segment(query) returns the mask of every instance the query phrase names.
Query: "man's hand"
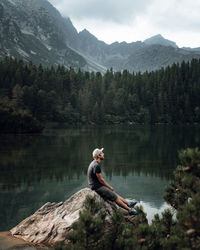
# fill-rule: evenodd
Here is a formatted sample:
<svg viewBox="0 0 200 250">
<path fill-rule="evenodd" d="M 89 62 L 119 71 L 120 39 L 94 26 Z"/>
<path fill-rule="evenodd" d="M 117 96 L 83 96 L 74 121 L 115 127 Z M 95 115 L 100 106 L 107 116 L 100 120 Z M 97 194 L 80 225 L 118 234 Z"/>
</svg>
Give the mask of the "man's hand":
<svg viewBox="0 0 200 250">
<path fill-rule="evenodd" d="M 114 188 L 109 185 L 103 178 L 101 173 L 97 173 L 96 175 L 100 183 L 101 183 L 110 189 L 110 190 L 114 191 Z"/>
</svg>

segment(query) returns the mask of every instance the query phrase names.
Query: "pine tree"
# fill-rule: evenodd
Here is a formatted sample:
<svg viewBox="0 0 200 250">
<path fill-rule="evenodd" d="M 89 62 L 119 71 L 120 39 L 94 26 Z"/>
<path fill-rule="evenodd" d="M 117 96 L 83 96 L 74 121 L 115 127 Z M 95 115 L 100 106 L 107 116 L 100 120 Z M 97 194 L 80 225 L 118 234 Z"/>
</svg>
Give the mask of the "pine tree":
<svg viewBox="0 0 200 250">
<path fill-rule="evenodd" d="M 180 65 L 176 64 L 154 72 L 150 72 L 131 74 L 126 70 L 114 73 L 112 69 L 107 71 L 103 76 L 100 72 L 94 73 L 76 71 L 72 68 L 66 69 L 61 64 L 56 68 L 45 68 L 41 65 L 37 66 L 31 63 L 26 64 L 21 61 L 6 57 L 0 64 L 0 98 L 7 96 L 9 99 L 16 99 L 17 89 L 21 88 L 23 92 L 23 102 L 20 103 L 23 109 L 29 110 L 32 115 L 45 122 L 46 121 L 53 120 L 74 123 L 91 123 L 115 123 L 132 121 L 138 123 L 144 123 L 154 124 L 160 122 L 175 123 L 187 123 L 200 122 L 200 114 L 199 109 L 200 105 L 200 101 L 199 97 L 200 93 L 200 60 L 194 59 L 190 62 L 184 62 Z M 56 97 L 51 106 L 53 112 L 49 109 L 47 116 L 41 115 L 36 111 L 41 107 L 36 103 L 41 103 L 48 102 L 49 98 L 42 99 L 41 90 L 48 94 L 55 90 Z M 95 118 L 92 114 L 96 101 L 100 111 L 104 110 L 103 115 Z M 62 115 L 69 106 L 72 107 L 68 116 Z M 13 91 L 15 91 L 15 97 L 13 98 Z"/>
<path fill-rule="evenodd" d="M 182 165 L 178 166 L 174 173 L 174 179 L 166 190 L 164 196 L 167 202 L 168 202 L 176 209 L 185 204 L 188 200 L 190 198 L 198 192 L 199 192 L 200 174 L 200 153 L 198 149 L 199 148 L 192 149 L 188 148 L 188 149 L 180 151 L 179 153 L 179 157 L 182 164 Z"/>
<path fill-rule="evenodd" d="M 67 249 L 78 249 L 82 250 L 82 249 L 86 250 L 103 249 L 101 244 L 99 243 L 101 242 L 104 231 L 105 218 L 105 214 L 100 211 L 100 207 L 93 197 L 88 196 L 84 205 L 84 209 L 81 213 L 80 211 L 80 216 L 79 221 L 74 223 L 73 226 L 73 231 L 67 235 L 67 239 L 71 242 L 70 243 L 67 247 Z"/>
</svg>

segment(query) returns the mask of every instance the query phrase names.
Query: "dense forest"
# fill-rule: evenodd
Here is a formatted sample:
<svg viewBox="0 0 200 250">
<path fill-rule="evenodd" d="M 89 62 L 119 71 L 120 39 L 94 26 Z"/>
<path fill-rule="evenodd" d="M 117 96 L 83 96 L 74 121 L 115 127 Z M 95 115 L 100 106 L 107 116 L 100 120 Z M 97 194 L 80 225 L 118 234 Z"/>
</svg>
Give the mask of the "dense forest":
<svg viewBox="0 0 200 250">
<path fill-rule="evenodd" d="M 167 67 L 154 72 L 136 73 L 131 73 L 126 70 L 122 72 L 115 72 L 111 69 L 107 71 L 104 75 L 100 73 L 76 71 L 73 68 L 67 69 L 59 65 L 57 67 L 45 68 L 41 65 L 37 67 L 31 63 L 27 64 L 20 60 L 18 60 L 6 57 L 0 64 L 0 131 L 29 132 L 38 131 L 42 129 L 42 125 L 49 121 L 58 122 L 65 122 L 69 124 L 86 124 L 141 123 L 151 124 L 160 123 L 200 123 L 200 60 L 194 59 L 190 62 L 184 62 Z"/>
</svg>

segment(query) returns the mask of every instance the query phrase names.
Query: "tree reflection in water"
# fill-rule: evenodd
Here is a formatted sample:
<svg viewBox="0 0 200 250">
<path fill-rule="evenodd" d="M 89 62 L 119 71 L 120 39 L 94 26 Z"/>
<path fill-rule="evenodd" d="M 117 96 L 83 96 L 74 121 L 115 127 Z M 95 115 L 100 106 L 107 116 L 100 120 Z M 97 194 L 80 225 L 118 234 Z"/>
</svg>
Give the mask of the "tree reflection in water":
<svg viewBox="0 0 200 250">
<path fill-rule="evenodd" d="M 58 201 L 66 199 L 81 188 L 87 186 L 87 168 L 89 163 L 92 159 L 91 153 L 94 148 L 99 147 L 105 147 L 105 159 L 101 166 L 105 176 L 118 193 L 126 197 L 133 197 L 141 201 L 145 204 L 151 204 L 153 209 L 158 209 L 163 206 L 162 192 L 164 188 L 168 183 L 172 175 L 173 169 L 178 165 L 178 158 L 177 151 L 183 148 L 190 147 L 195 147 L 200 145 L 200 126 L 195 125 L 191 126 L 175 126 L 165 125 L 145 126 L 140 125 L 136 126 L 109 126 L 105 127 L 57 128 L 45 130 L 43 134 L 39 135 L 0 135 L 0 222 L 1 220 L 0 230 L 7 230 L 32 213 L 47 201 Z"/>
</svg>

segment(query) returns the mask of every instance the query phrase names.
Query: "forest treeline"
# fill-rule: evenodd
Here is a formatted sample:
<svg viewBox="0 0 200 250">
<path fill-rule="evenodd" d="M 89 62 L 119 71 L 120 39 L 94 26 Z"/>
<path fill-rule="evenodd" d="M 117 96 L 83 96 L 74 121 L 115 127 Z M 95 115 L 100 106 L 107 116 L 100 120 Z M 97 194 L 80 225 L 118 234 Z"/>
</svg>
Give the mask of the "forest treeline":
<svg viewBox="0 0 200 250">
<path fill-rule="evenodd" d="M 13 59 L 6 57 L 0 64 L 0 127 L 1 131 L 15 128 L 17 132 L 32 126 L 32 131 L 43 128 L 37 122 L 45 123 L 50 121 L 61 122 L 65 122 L 71 124 L 102 124 L 125 123 L 144 123 L 148 124 L 163 123 L 189 123 L 200 122 L 200 59 L 194 59 L 190 62 L 184 62 L 167 67 L 154 72 L 136 73 L 131 73 L 126 70 L 122 72 L 113 72 L 112 68 L 103 75 L 99 72 L 89 72 L 75 71 L 73 68 L 67 69 L 60 65 L 56 67 L 45 68 L 41 65 L 37 66 L 31 63 L 27 64 L 20 60 Z"/>
</svg>

